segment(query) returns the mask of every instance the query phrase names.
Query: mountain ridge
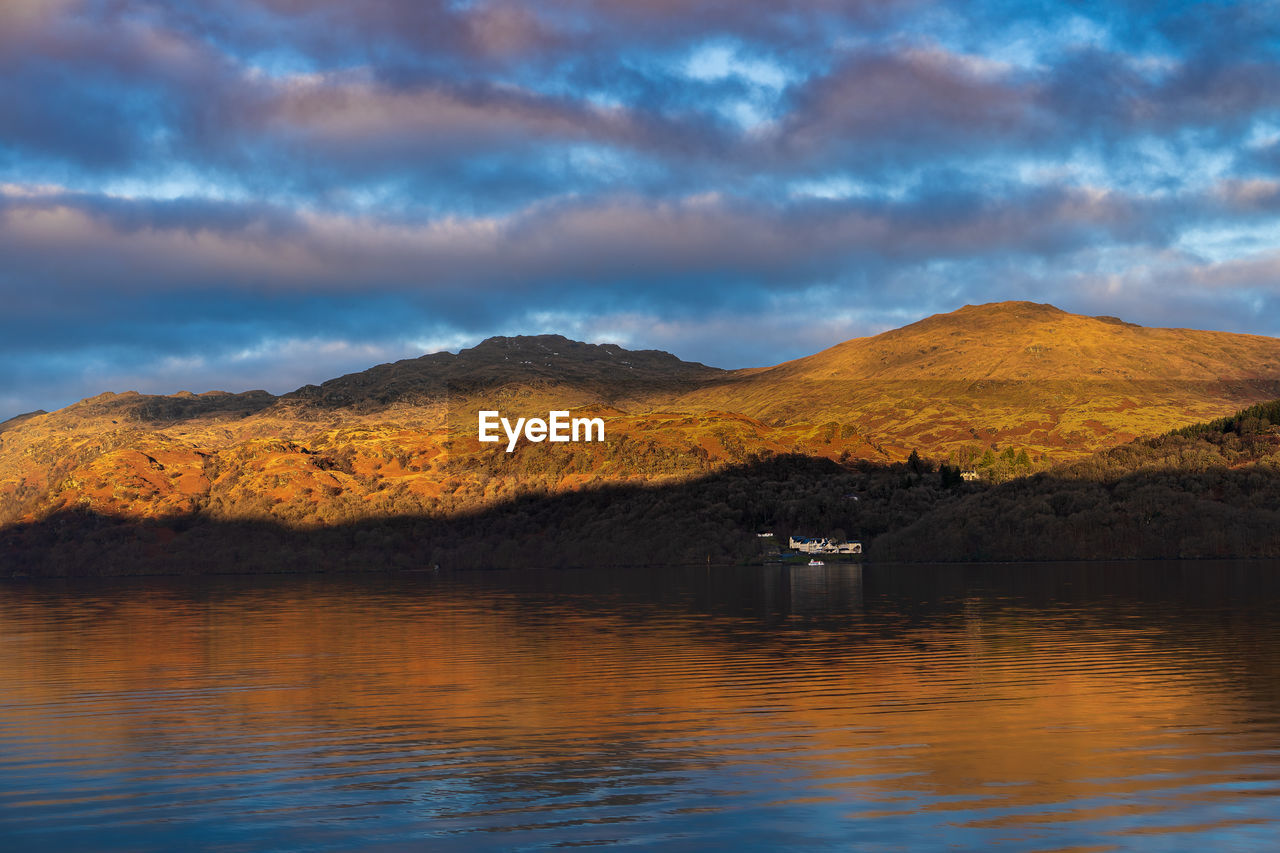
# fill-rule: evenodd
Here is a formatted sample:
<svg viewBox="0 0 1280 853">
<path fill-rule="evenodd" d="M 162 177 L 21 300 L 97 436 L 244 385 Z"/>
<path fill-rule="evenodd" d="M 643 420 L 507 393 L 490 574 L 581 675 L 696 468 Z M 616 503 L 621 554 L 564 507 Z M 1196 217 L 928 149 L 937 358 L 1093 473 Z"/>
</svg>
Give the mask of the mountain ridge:
<svg viewBox="0 0 1280 853">
<path fill-rule="evenodd" d="M 353 406 L 366 409 L 398 403 L 428 404 L 447 393 L 475 393 L 520 382 L 554 386 L 575 385 L 591 389 L 606 402 L 669 385 L 694 382 L 725 372 L 696 362 L 687 362 L 660 350 L 627 350 L 615 344 L 590 344 L 551 334 L 527 336 L 494 336 L 455 354 L 441 352 L 379 365 L 281 395 L 280 400 L 329 407 Z"/>
<path fill-rule="evenodd" d="M 55 411 L 106 403 L 126 409 L 160 400 L 183 400 L 171 408 L 193 415 L 242 408 L 256 411 L 263 401 L 375 408 L 398 402 L 430 402 L 430 395 L 413 391 L 456 388 L 471 392 L 524 381 L 558 385 L 594 380 L 603 394 L 670 392 L 672 386 L 727 382 L 741 388 L 743 380 L 769 376 L 789 379 L 916 380 L 1002 380 L 1077 381 L 1101 377 L 1159 381 L 1280 380 L 1280 339 L 1260 335 L 1184 328 L 1146 327 L 1113 317 L 1072 314 L 1047 303 L 1009 301 L 967 305 L 871 336 L 848 339 L 815 353 L 770 366 L 726 370 L 684 360 L 662 349 L 628 350 L 616 344 L 580 342 L 558 334 L 492 336 L 455 354 L 443 351 L 377 365 L 277 395 L 263 391 L 145 394 L 134 391 L 101 393 Z M 1134 343 L 1215 346 L 1207 359 L 1169 371 L 1170 360 L 1150 360 Z M 594 363 L 625 361 L 629 369 L 598 378 L 575 368 L 584 361 L 563 358 L 585 352 Z M 1059 348 L 1068 343 L 1076 356 L 1061 364 L 1046 358 L 1045 345 L 1035 343 L 1047 333 L 1067 340 L 1053 342 Z M 1245 343 L 1268 349 L 1266 358 L 1249 371 L 1224 369 L 1250 360 L 1237 358 Z M 1110 350 L 1082 346 L 1077 332 L 1091 324 L 1095 337 L 1100 330 L 1112 337 Z M 922 346 L 924 336 L 966 334 L 968 338 Z M 513 354 L 555 358 L 554 362 L 509 361 Z M 1001 333 L 1004 347 L 973 339 L 994 332 Z M 50 413 L 40 409 L 0 423 L 12 427 L 21 419 Z M 956 363 L 956 356 L 973 356 L 986 349 L 988 358 Z M 1008 320 L 1037 321 L 1037 325 L 998 324 Z M 990 356 L 999 355 L 1003 361 L 991 366 Z M 1055 321 L 1064 328 L 1042 328 Z M 159 411 L 156 420 L 174 416 Z M 415 380 L 429 388 L 414 389 Z M 1116 366 L 1117 354 L 1127 359 Z M 1009 359 L 1024 354 L 1023 362 Z"/>
<path fill-rule="evenodd" d="M 951 452 L 968 441 L 1017 443 L 1035 452 L 1053 455 L 1080 453 L 1229 413 L 1237 408 L 1280 396 L 1280 339 L 1198 330 L 1150 328 L 1115 320 L 1072 314 L 1052 306 L 1023 301 L 969 306 L 875 335 L 843 342 L 811 355 L 770 367 L 740 371 L 679 398 L 683 405 L 734 409 L 776 425 L 801 418 L 857 421 L 903 457 L 911 449 Z"/>
<path fill-rule="evenodd" d="M 1263 345 L 1271 348 L 1268 377 L 1280 377 L 1280 340 L 1258 335 L 1179 328 L 1147 327 L 1106 316 L 1096 317 L 1072 314 L 1047 304 L 1027 302 L 1003 302 L 964 306 L 956 311 L 933 315 L 878 335 L 847 340 L 819 352 L 767 368 L 754 368 L 753 374 L 784 370 L 789 375 L 819 374 L 838 358 L 844 360 L 843 370 L 862 367 L 861 378 L 924 379 L 950 378 L 971 379 L 1028 379 L 1033 368 L 1041 371 L 1035 379 L 1079 379 L 1082 368 L 1095 375 L 1106 366 L 1101 357 L 1134 359 L 1140 344 L 1162 343 L 1168 345 L 1212 342 L 1219 350 L 1220 357 L 1234 353 L 1230 343 Z M 1181 371 L 1152 370 L 1153 362 L 1125 362 L 1123 367 L 1154 379 L 1197 378 L 1182 365 Z M 1064 365 L 1050 361 L 1044 348 L 1050 341 L 1057 347 L 1070 349 L 1074 357 Z M 985 348 L 1003 356 L 1003 363 L 991 365 L 989 359 L 971 359 L 956 365 L 954 357 L 980 355 Z M 959 336 L 960 341 L 946 340 L 921 350 L 930 338 Z M 994 344 L 980 339 L 983 334 L 1000 333 L 1001 339 Z M 1169 368 L 1169 362 L 1155 362 L 1156 367 Z M 921 366 L 917 356 L 932 357 Z M 1022 362 L 1008 360 L 1022 354 Z M 1240 378 L 1257 378 L 1255 372 Z M 1112 368 L 1118 375 L 1123 368 Z"/>
<path fill-rule="evenodd" d="M 102 394 L 50 413 L 32 413 L 0 427 L 0 525 L 84 507 L 110 516 L 154 518 L 193 511 L 227 519 L 272 518 L 293 525 L 325 525 L 339 519 L 470 510 L 522 493 L 552 493 L 606 483 L 659 483 L 685 479 L 762 457 L 789 453 L 836 460 L 902 461 L 913 452 L 970 467 L 984 452 L 1011 453 L 1027 470 L 1213 418 L 1280 396 L 1280 340 L 1258 336 L 1143 327 L 1106 317 L 1086 317 L 1037 303 L 1013 302 L 969 306 L 771 367 L 724 371 L 659 351 L 577 342 L 559 335 L 495 337 L 457 353 L 435 353 L 385 364 L 277 396 L 263 391 L 170 395 Z M 550 408 L 589 411 L 606 419 L 607 442 L 589 445 L 528 445 L 508 454 L 476 440 L 476 412 L 483 407 L 518 416 L 544 415 Z"/>
</svg>

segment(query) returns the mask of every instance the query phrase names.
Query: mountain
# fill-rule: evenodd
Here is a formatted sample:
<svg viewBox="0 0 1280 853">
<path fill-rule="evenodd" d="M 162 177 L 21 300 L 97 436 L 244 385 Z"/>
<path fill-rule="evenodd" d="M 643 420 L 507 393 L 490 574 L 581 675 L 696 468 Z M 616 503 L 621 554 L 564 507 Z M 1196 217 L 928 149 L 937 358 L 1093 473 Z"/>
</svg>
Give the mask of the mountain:
<svg viewBox="0 0 1280 853">
<path fill-rule="evenodd" d="M 264 517 L 304 524 L 323 524 L 338 518 L 456 508 L 482 502 L 496 490 L 486 470 L 452 446 L 461 429 L 475 430 L 475 410 L 498 405 L 504 410 L 595 407 L 591 410 L 621 417 L 614 404 L 630 405 L 657 392 L 682 391 L 723 375 L 723 371 L 654 351 L 629 351 L 615 345 L 587 345 L 554 335 L 490 339 L 457 354 L 439 353 L 376 367 L 277 397 L 264 391 L 173 395 L 101 394 L 52 413 L 34 413 L 7 421 L 0 436 L 0 525 L 82 506 L 120 517 L 163 517 L 195 511 L 236 518 Z M 530 485 L 558 487 L 566 482 L 628 477 L 625 463 L 601 464 L 582 460 L 578 472 L 525 471 L 521 478 Z M 677 466 L 682 473 L 707 469 L 706 460 L 695 453 Z M 636 428 L 662 430 L 661 422 L 650 419 Z M 509 481 L 496 491 L 508 492 L 516 486 Z M 592 459 L 608 448 L 590 448 Z M 623 438 L 626 428 L 610 432 Z"/>
<path fill-rule="evenodd" d="M 1280 557 L 1280 399 L 1213 422 L 1130 443 L 998 485 L 963 480 L 958 469 L 917 459 L 895 464 L 839 464 L 823 458 L 785 454 L 727 466 L 696 477 L 660 484 L 607 484 L 593 489 L 514 495 L 467 512 L 351 517 L 320 527 L 294 527 L 265 519 L 217 517 L 205 512 L 155 519 L 120 519 L 86 508 L 59 511 L 35 521 L 0 528 L 0 575 L 61 576 L 169 573 L 421 570 L 435 565 L 458 569 L 570 566 L 636 566 L 759 562 L 788 535 L 821 535 L 862 540 L 872 561 L 1083 560 Z M 756 537 L 762 529 L 774 532 L 774 539 Z"/>
<path fill-rule="evenodd" d="M 1092 317 L 1070 314 L 1051 305 L 1028 302 L 1008 302 L 968 306 L 950 313 L 933 316 L 877 336 L 847 341 L 821 352 L 756 374 L 823 380 L 846 373 L 865 380 L 1050 381 L 1204 381 L 1224 378 L 1266 380 L 1280 379 L 1280 340 L 1268 337 L 1183 329 L 1146 328 L 1111 317 Z"/>
<path fill-rule="evenodd" d="M 262 522 L 312 530 L 365 520 L 456 517 L 521 500 L 618 484 L 637 486 L 692 482 L 733 466 L 790 454 L 843 462 L 898 463 L 914 451 L 1001 479 L 1046 469 L 1051 464 L 1225 414 L 1280 395 L 1280 339 L 1212 332 L 1144 328 L 1106 317 L 1084 317 L 1035 303 L 1015 302 L 967 307 L 773 367 L 726 371 L 681 360 L 667 353 L 579 343 L 557 336 L 493 338 L 456 354 L 439 353 L 375 367 L 276 397 L 264 391 L 173 395 L 103 394 L 51 413 L 33 413 L 0 424 L 0 527 L 84 512 L 106 519 L 211 519 L 229 522 Z M 605 442 L 522 444 L 513 451 L 477 441 L 477 411 L 492 408 L 516 418 L 565 408 L 606 422 Z"/>
<path fill-rule="evenodd" d="M 1054 459 L 1076 457 L 1146 435 L 1224 415 L 1242 407 L 1280 396 L 1280 340 L 1267 337 L 1182 329 L 1145 328 L 1110 317 L 1086 317 L 1032 302 L 1007 302 L 965 307 L 872 337 L 850 340 L 816 354 L 769 368 L 739 371 L 680 397 L 679 405 L 695 408 L 729 408 L 772 424 L 830 419 L 854 425 L 893 458 L 904 458 L 912 449 L 938 456 L 1012 446 Z"/>
<path fill-rule="evenodd" d="M 383 365 L 328 381 L 319 386 L 309 385 L 281 397 L 280 404 L 366 412 L 383 410 L 395 406 L 422 406 L 446 401 L 446 397 L 488 394 L 511 385 L 552 394 L 567 407 L 592 402 L 623 404 L 658 394 L 697 387 L 726 373 L 721 370 L 681 360 L 669 353 L 653 350 L 631 351 L 612 344 L 587 344 L 556 335 L 493 337 L 455 355 L 443 352 Z"/>
</svg>

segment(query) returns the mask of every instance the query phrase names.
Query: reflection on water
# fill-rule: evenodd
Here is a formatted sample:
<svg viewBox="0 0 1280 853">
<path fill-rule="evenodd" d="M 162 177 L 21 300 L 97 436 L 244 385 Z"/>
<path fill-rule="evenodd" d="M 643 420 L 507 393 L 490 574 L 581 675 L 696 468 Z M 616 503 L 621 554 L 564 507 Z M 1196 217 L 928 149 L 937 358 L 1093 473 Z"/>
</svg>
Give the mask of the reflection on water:
<svg viewBox="0 0 1280 853">
<path fill-rule="evenodd" d="M 960 568 L 823 567 L 215 579 L 0 585 L 0 849 L 57 849 L 503 849 L 614 842 L 653 847 L 971 847 L 998 842 L 1011 849 L 1212 849 L 1268 846 L 1280 829 L 1280 565 L 1169 564 Z"/>
</svg>

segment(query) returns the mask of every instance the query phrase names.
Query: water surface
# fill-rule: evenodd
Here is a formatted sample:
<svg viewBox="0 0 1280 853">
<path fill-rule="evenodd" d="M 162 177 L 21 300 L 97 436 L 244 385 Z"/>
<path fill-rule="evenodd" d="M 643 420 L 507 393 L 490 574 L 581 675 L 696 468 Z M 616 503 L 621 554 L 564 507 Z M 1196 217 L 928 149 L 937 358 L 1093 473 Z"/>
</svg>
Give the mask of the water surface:
<svg viewBox="0 0 1280 853">
<path fill-rule="evenodd" d="M 1268 848 L 1280 832 L 1280 564 L 1162 564 L 1072 566 L 751 568 L 141 580 L 0 585 L 0 850 L 528 849 L 591 844 L 654 847 L 925 849 L 1000 845 L 1009 850 L 1118 849 L 1194 850 Z"/>
</svg>

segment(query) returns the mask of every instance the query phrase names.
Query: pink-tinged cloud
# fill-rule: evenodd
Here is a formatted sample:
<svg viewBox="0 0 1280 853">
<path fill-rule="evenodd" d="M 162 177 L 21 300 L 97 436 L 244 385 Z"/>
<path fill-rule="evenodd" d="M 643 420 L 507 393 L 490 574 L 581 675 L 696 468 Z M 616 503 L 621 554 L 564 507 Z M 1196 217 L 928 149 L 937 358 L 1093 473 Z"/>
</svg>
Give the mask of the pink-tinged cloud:
<svg viewBox="0 0 1280 853">
<path fill-rule="evenodd" d="M 1027 140 L 1043 135 L 1050 126 L 1038 112 L 1036 84 L 1026 75 L 988 61 L 935 49 L 910 50 L 855 54 L 828 74 L 811 80 L 797 91 L 793 108 L 781 125 L 780 139 L 784 152 L 804 158 L 821 157 L 836 149 L 856 158 L 861 145 L 900 144 L 908 151 L 918 146 L 965 145 L 1003 139 Z"/>
<path fill-rule="evenodd" d="M 327 75 L 309 75 L 263 84 L 261 99 L 249 114 L 257 123 L 239 129 L 248 135 L 266 134 L 292 146 L 334 154 L 347 153 L 364 155 L 388 151 L 424 156 L 443 150 L 474 152 L 476 147 L 504 147 L 521 138 L 526 144 L 546 140 L 569 141 L 602 141 L 626 145 L 649 134 L 630 111 L 556 99 L 514 89 L 485 86 L 389 88 L 380 84 L 365 71 Z"/>
<path fill-rule="evenodd" d="M 1031 194 L 1002 200 L 929 196 L 894 205 L 859 202 L 804 202 L 779 207 L 709 194 L 662 202 L 633 197 L 539 204 L 505 217 L 446 217 L 419 223 L 228 204 L 100 200 L 65 194 L 24 195 L 9 191 L 0 207 L 0 249 L 30 276 L 81 287 L 109 286 L 141 291 L 213 285 L 275 289 L 358 289 L 371 286 L 446 292 L 463 285 L 478 293 L 627 289 L 644 282 L 644 291 L 655 295 L 703 277 L 712 290 L 740 285 L 790 289 L 840 277 L 859 265 L 886 267 L 1004 252 L 1051 256 L 1090 243 L 1159 236 L 1159 209 L 1111 193 L 1079 191 Z"/>
</svg>

